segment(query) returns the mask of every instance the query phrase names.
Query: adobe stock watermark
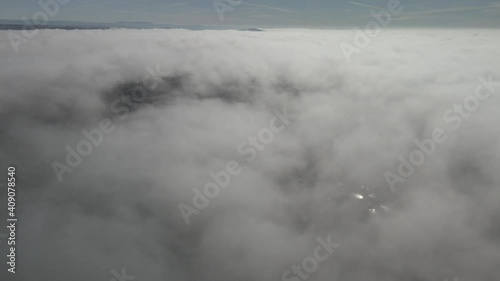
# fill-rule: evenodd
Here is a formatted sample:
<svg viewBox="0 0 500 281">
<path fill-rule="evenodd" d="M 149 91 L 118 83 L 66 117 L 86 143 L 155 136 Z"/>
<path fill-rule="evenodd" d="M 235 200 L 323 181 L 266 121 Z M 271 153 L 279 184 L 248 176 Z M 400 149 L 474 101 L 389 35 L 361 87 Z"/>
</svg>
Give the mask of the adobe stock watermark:
<svg viewBox="0 0 500 281">
<path fill-rule="evenodd" d="M 238 176 L 243 170 L 238 161 L 233 160 L 227 162 L 224 170 L 216 172 L 212 171 L 208 173 L 212 180 L 203 186 L 202 191 L 198 188 L 193 189 L 194 196 L 192 200 L 192 206 L 181 202 L 178 207 L 183 218 L 186 224 L 190 225 L 190 217 L 198 214 L 209 205 L 210 199 L 214 199 L 220 194 L 221 190 L 226 188 L 230 183 L 232 176 Z M 259 152 L 264 150 L 274 139 L 275 135 L 285 130 L 292 120 L 298 117 L 294 114 L 287 113 L 286 105 L 281 112 L 275 111 L 273 116 L 269 122 L 269 127 L 260 129 L 256 135 L 247 137 L 248 139 L 240 143 L 237 148 L 239 154 L 246 157 L 245 159 L 247 163 L 253 162 Z"/>
<path fill-rule="evenodd" d="M 127 275 L 126 271 L 126 267 L 123 267 L 120 273 L 118 272 L 114 269 L 110 272 L 114 277 L 109 280 L 111 281 L 125 281 L 134 280 L 135 278 L 135 276 Z"/>
<path fill-rule="evenodd" d="M 224 21 L 224 15 L 226 12 L 230 12 L 234 11 L 235 8 L 243 3 L 243 0 L 214 0 L 213 3 L 214 8 L 221 22 Z"/>
<path fill-rule="evenodd" d="M 435 128 L 430 137 L 421 141 L 417 139 L 414 142 L 418 148 L 411 151 L 407 159 L 400 155 L 398 156 L 399 164 L 397 170 L 397 174 L 390 171 L 385 171 L 384 176 L 389 187 L 394 192 L 397 183 L 403 183 L 415 172 L 416 168 L 424 164 L 427 159 L 435 152 L 439 144 L 446 142 L 448 136 L 443 128 Z M 458 130 L 462 125 L 465 119 L 469 118 L 479 109 L 480 103 L 489 100 L 495 91 L 495 86 L 500 86 L 499 82 L 493 81 L 493 75 L 489 74 L 488 80 L 482 77 L 478 77 L 479 83 L 475 89 L 474 93 L 465 97 L 461 103 L 457 103 L 445 111 L 442 116 L 444 122 L 450 125 L 452 130 Z"/>
<path fill-rule="evenodd" d="M 340 247 L 340 244 L 334 243 L 331 240 L 331 236 L 327 235 L 326 242 L 322 237 L 315 238 L 319 245 L 313 250 L 313 255 L 305 258 L 302 261 L 299 265 L 293 264 L 290 269 L 283 272 L 281 279 L 283 281 L 295 281 L 306 280 L 319 268 L 320 264 L 329 258 L 333 254 L 334 250 Z M 321 250 L 324 253 L 320 253 Z"/>
<path fill-rule="evenodd" d="M 366 48 L 372 41 L 371 37 L 372 38 L 378 36 L 382 29 L 387 27 L 390 23 L 393 15 L 398 15 L 403 11 L 403 7 L 399 0 L 389 0 L 387 4 L 387 9 L 382 9 L 378 12 L 374 10 L 369 11 L 371 15 L 376 21 L 369 21 L 365 26 L 364 30 L 356 28 L 353 45 L 345 42 L 340 42 L 339 46 L 344 56 L 349 63 L 351 62 L 351 56 L 354 54 L 360 54 L 362 49 Z"/>
<path fill-rule="evenodd" d="M 9 31 L 7 35 L 12 47 L 17 55 L 19 51 L 19 47 L 23 44 L 27 44 L 30 38 L 31 39 L 37 35 L 39 31 L 38 27 L 47 25 L 50 19 L 56 16 L 60 11 L 60 5 L 64 5 L 68 4 L 71 0 L 39 0 L 38 4 L 41 9 L 34 13 L 31 18 L 31 22 L 26 16 L 21 17 L 24 24 L 24 28 L 21 32 Z M 28 30 L 28 26 L 32 26 L 35 28 L 29 31 Z"/>
<path fill-rule="evenodd" d="M 116 127 L 111 119 L 105 118 L 99 122 L 99 126 L 89 131 L 84 129 L 81 132 L 84 138 L 75 145 L 75 148 L 69 145 L 64 148 L 67 152 L 65 159 L 65 165 L 57 161 L 53 161 L 51 165 L 58 180 L 62 182 L 64 173 L 70 173 L 82 163 L 84 158 L 91 154 L 94 148 L 100 145 L 104 139 L 104 136 L 113 132 Z M 124 121 L 130 114 L 130 108 L 135 108 L 148 97 L 151 91 L 156 89 L 161 81 L 161 73 L 157 64 L 156 70 L 147 65 L 146 69 L 147 73 L 142 79 L 139 84 L 131 90 L 131 97 L 121 95 L 111 103 L 111 112 L 118 114 L 119 120 Z"/>
</svg>

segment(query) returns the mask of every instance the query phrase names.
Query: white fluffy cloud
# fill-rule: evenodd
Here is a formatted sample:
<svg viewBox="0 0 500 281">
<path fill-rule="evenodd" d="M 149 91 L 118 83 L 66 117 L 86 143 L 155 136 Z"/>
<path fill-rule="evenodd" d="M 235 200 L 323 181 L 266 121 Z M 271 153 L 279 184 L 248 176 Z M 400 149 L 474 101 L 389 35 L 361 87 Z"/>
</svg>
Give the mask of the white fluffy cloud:
<svg viewBox="0 0 500 281">
<path fill-rule="evenodd" d="M 18 208 L 20 223 L 18 234 L 18 276 L 23 280 L 111 280 L 110 270 L 125 268 L 139 280 L 281 280 L 282 273 L 312 254 L 318 237 L 329 236 L 342 246 L 311 275 L 308 280 L 441 280 L 459 275 L 463 280 L 493 280 L 499 275 L 500 241 L 499 175 L 500 151 L 500 87 L 454 130 L 442 116 L 444 112 L 474 93 L 480 77 L 500 78 L 500 32 L 493 30 L 391 30 L 382 32 L 348 64 L 339 47 L 340 42 L 353 43 L 354 32 L 348 31 L 270 29 L 263 32 L 162 30 L 44 31 L 14 54 L 5 32 L 0 32 L 0 115 L 2 167 L 15 163 L 18 170 Z M 178 207 L 181 202 L 192 205 L 193 188 L 201 189 L 211 180 L 209 173 L 223 170 L 231 159 L 239 162 L 242 170 L 218 196 L 186 225 Z M 399 155 L 406 157 L 417 148 L 414 141 L 431 137 L 434 128 L 443 128 L 449 138 L 392 193 L 383 175 L 388 171 L 397 172 Z M 73 148 L 85 138 L 80 131 L 95 129 L 107 117 L 115 127 L 71 173 L 65 173 L 60 183 L 50 163 L 65 163 L 67 145 Z M 285 107 L 298 116 L 250 161 L 238 151 L 238 145 L 268 126 L 275 113 Z M 129 108 L 126 116 L 118 112 L 112 102 L 131 96 L 131 90 L 148 72 L 147 67 L 160 69 L 160 83 L 148 93 L 145 101 Z M 370 186 L 382 204 L 391 207 L 389 212 L 370 216 L 365 201 L 352 199 L 349 194 L 360 191 L 361 186 Z"/>
</svg>

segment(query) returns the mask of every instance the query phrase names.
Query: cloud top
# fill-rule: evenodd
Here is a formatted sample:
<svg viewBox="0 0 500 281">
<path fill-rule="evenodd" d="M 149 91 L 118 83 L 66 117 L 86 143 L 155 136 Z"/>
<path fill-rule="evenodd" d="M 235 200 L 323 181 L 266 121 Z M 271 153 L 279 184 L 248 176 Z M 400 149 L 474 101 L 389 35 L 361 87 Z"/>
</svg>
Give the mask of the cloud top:
<svg viewBox="0 0 500 281">
<path fill-rule="evenodd" d="M 473 94 L 482 77 L 498 78 L 500 32 L 492 30 L 386 30 L 348 64 L 338 46 L 342 42 L 352 42 L 355 32 L 347 31 L 269 29 L 264 32 L 167 30 L 44 31 L 14 55 L 5 32 L 0 32 L 0 56 L 6 67 L 0 68 L 0 121 L 3 165 L 16 164 L 19 176 L 19 275 L 22 280 L 110 280 L 111 270 L 125 268 L 139 280 L 280 280 L 284 272 L 313 254 L 319 236 L 342 245 L 309 276 L 308 280 L 441 280 L 459 275 L 464 280 L 493 280 L 499 275 L 500 239 L 499 177 L 500 149 L 499 143 L 500 90 L 497 85 L 492 95 L 454 129 L 455 123 L 442 118 L 445 112 Z M 443 128 L 448 139 L 391 193 L 383 174 L 387 171 L 397 171 L 400 155 L 406 157 L 417 148 L 415 141 L 431 137 L 434 128 Z M 210 172 L 224 171 L 229 161 L 237 161 L 242 171 L 186 225 L 178 207 L 182 203 L 193 205 L 194 188 L 202 189 L 211 179 Z M 102 120 L 110 120 L 113 132 L 103 134 L 102 141 L 59 181 L 51 165 L 54 160 L 66 164 L 67 146 L 76 150 L 79 142 L 87 138 L 81 133 L 99 128 Z M 247 160 L 253 153 L 241 153 L 239 146 L 250 150 L 249 136 L 258 136 L 284 107 L 297 116 L 260 149 L 255 147 L 255 158 Z M 350 196 L 361 191 L 365 185 L 389 211 L 372 215 L 366 202 Z M 453 110 L 450 119 L 462 116 Z M 136 89 L 143 84 L 145 93 Z"/>
</svg>

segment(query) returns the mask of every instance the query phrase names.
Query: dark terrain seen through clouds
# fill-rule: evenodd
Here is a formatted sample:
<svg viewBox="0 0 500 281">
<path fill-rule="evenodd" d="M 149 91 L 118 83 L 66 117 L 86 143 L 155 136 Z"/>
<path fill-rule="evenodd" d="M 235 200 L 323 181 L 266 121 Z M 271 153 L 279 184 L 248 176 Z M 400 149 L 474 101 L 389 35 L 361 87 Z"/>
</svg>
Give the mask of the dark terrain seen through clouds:
<svg viewBox="0 0 500 281">
<path fill-rule="evenodd" d="M 6 31 L 0 31 L 0 156 L 2 169 L 16 165 L 17 217 L 16 274 L 7 273 L 7 244 L 1 235 L 0 280 L 39 280 L 54 281 L 105 280 L 139 280 L 336 281 L 442 281 L 457 278 L 461 281 L 499 281 L 500 272 L 500 128 L 498 124 L 500 116 L 500 31 L 493 29 L 388 29 L 371 38 L 371 44 L 346 58 L 340 43 L 353 44 L 356 30 L 265 29 L 261 32 L 226 30 L 149 29 L 145 30 L 120 29 L 116 30 L 42 30 L 14 53 Z M 3 221 L 7 192 L 0 192 Z"/>
</svg>

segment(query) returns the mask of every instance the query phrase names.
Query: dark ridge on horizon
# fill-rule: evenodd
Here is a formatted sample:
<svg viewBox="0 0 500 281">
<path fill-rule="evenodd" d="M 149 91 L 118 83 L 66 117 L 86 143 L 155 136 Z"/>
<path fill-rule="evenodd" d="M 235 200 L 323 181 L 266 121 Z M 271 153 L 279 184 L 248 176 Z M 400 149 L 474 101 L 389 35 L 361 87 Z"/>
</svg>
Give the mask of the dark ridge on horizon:
<svg viewBox="0 0 500 281">
<path fill-rule="evenodd" d="M 26 25 L 22 20 L 10 20 L 0 19 L 0 30 L 22 30 L 45 29 L 83 30 L 92 29 L 111 29 L 115 28 L 136 29 L 177 29 L 200 30 L 217 30 L 238 29 L 237 27 L 225 26 L 215 26 L 193 25 L 160 24 L 156 24 L 149 22 L 129 22 L 123 21 L 107 23 L 97 22 L 62 21 L 51 21 L 44 25 Z M 256 28 L 249 28 L 243 30 L 254 31 L 263 31 Z"/>
</svg>

